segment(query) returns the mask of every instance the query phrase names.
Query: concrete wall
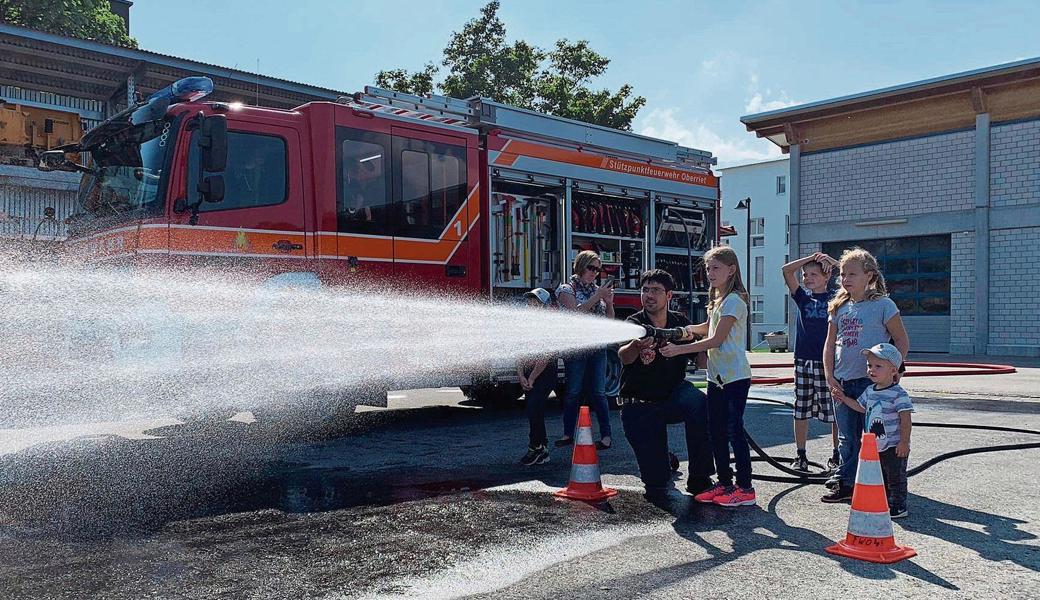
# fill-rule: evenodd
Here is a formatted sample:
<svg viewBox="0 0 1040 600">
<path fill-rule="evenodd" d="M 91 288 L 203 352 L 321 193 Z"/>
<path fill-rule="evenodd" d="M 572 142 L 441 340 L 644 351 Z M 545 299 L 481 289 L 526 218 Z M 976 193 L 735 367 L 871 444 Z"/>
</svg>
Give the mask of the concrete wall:
<svg viewBox="0 0 1040 600">
<path fill-rule="evenodd" d="M 1040 203 L 1040 120 L 992 126 L 991 131 L 990 191 L 991 205 L 995 207 L 1023 206 Z"/>
<path fill-rule="evenodd" d="M 991 129 L 990 144 L 990 198 L 994 211 L 994 226 L 1001 228 L 991 232 L 990 247 L 989 322 L 989 353 L 1040 356 L 1040 280 L 1033 273 L 1040 262 L 1040 119 L 995 125 Z M 1003 211 L 1009 212 L 1009 218 L 995 218 Z"/>
<path fill-rule="evenodd" d="M 990 346 L 1006 348 L 1005 352 L 1016 353 L 1015 347 L 1040 346 L 1040 285 L 1035 274 L 1037 266 L 1040 262 L 1040 227 L 998 230 L 991 233 L 990 292 Z"/>
<path fill-rule="evenodd" d="M 951 329 L 950 352 L 958 354 L 974 354 L 975 332 L 975 238 L 974 231 L 955 233 L 951 235 Z"/>
<path fill-rule="evenodd" d="M 854 220 L 881 219 L 910 215 L 920 215 L 943 211 L 964 210 L 973 208 L 974 133 L 971 130 L 806 155 L 801 157 L 801 224 Z M 855 231 L 846 239 L 856 239 Z"/>
</svg>

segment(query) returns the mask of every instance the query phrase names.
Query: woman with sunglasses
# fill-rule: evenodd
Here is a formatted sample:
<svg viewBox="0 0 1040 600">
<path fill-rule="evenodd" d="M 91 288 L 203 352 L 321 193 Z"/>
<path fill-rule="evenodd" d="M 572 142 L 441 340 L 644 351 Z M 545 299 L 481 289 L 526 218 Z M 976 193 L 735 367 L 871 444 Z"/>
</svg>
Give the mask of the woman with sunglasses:
<svg viewBox="0 0 1040 600">
<path fill-rule="evenodd" d="M 566 395 L 564 401 L 564 435 L 554 443 L 558 447 L 573 445 L 579 402 L 583 395 L 587 398 L 592 409 L 596 414 L 599 425 L 600 439 L 596 444 L 598 449 L 604 450 L 612 446 L 609 406 L 605 394 L 606 364 L 607 356 L 605 347 L 572 355 L 565 359 L 566 375 Z M 595 282 L 602 269 L 599 253 L 586 249 L 576 256 L 573 265 L 573 274 L 568 282 L 560 284 L 556 292 L 558 302 L 562 309 L 614 318 L 613 289 L 612 282 L 598 287 Z"/>
</svg>

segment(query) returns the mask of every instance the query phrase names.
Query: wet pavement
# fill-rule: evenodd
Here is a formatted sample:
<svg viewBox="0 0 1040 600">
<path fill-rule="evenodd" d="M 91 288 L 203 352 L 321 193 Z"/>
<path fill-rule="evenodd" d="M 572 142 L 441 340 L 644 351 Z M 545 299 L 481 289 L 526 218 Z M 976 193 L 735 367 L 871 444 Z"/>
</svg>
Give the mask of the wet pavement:
<svg viewBox="0 0 1040 600">
<path fill-rule="evenodd" d="M 548 464 L 527 469 L 515 464 L 526 444 L 526 422 L 521 411 L 471 408 L 451 389 L 399 393 L 388 410 L 365 411 L 339 421 L 337 436 L 286 441 L 273 422 L 160 423 L 138 427 L 129 439 L 110 434 L 61 440 L 59 436 L 0 455 L 0 598 L 275 598 L 440 597 L 536 598 L 727 597 L 827 597 L 889 593 L 905 597 L 1035 597 L 1040 585 L 1040 504 L 1036 500 L 1039 450 L 970 455 L 943 462 L 910 480 L 910 517 L 896 523 L 897 540 L 917 548 L 921 556 L 890 567 L 827 556 L 822 549 L 844 535 L 849 508 L 819 504 L 820 487 L 757 482 L 759 506 L 733 510 L 698 505 L 677 489 L 663 502 L 649 503 L 642 496 L 633 457 L 614 414 L 615 447 L 599 455 L 605 481 L 622 491 L 610 504 L 594 506 L 555 499 L 550 492 L 567 483 L 570 454 L 557 450 Z M 1040 429 L 1040 404 L 989 398 L 977 400 L 920 399 L 915 420 L 990 424 Z M 911 467 L 937 454 L 968 446 L 1036 441 L 1027 435 L 915 428 Z M 770 453 L 791 454 L 789 411 L 773 404 L 749 404 L 747 428 Z M 822 461 L 828 454 L 826 429 L 814 426 L 809 457 Z M 679 427 L 669 432 L 673 450 L 685 456 Z M 788 391 L 756 388 L 752 395 L 784 397 Z M 559 433 L 559 411 L 549 414 L 550 437 Z"/>
</svg>

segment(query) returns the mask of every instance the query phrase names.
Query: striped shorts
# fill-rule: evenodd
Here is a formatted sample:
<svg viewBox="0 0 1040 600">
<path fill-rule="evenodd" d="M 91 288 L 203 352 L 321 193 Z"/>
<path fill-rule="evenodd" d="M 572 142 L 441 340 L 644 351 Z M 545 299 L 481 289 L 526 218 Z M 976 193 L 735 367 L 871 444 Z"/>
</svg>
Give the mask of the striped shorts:
<svg viewBox="0 0 1040 600">
<path fill-rule="evenodd" d="M 827 384 L 822 361 L 814 361 L 795 358 L 795 391 L 794 418 L 798 420 L 806 420 L 810 418 L 815 418 L 826 423 L 831 423 L 835 422 L 833 401 Z"/>
</svg>

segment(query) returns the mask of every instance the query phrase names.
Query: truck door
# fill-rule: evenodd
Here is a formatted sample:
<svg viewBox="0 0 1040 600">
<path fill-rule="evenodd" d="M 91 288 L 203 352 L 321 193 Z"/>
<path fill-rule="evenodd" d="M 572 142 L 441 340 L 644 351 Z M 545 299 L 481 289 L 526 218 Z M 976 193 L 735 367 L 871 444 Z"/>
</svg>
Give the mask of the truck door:
<svg viewBox="0 0 1040 600">
<path fill-rule="evenodd" d="M 341 260 L 339 267 L 347 273 L 356 273 L 359 277 L 376 280 L 394 276 L 391 208 L 391 136 L 387 133 L 349 127 L 336 126 L 337 254 Z"/>
<path fill-rule="evenodd" d="M 170 242 L 171 255 L 184 255 L 251 259 L 266 267 L 263 271 L 277 272 L 300 269 L 308 251 L 305 241 L 305 212 L 299 132 L 291 128 L 253 122 L 233 122 L 228 123 L 228 160 L 224 176 L 225 194 L 220 203 L 202 203 L 196 224 L 191 225 L 189 212 L 175 213 L 171 219 Z M 194 140 L 189 150 L 187 193 L 189 204 L 195 201 L 198 193 L 194 179 L 198 177 L 198 148 Z"/>
<path fill-rule="evenodd" d="M 471 192 L 468 183 L 466 138 L 406 128 L 392 128 L 392 136 L 394 251 L 395 275 L 398 280 L 426 284 L 448 289 L 469 288 L 475 283 L 479 288 L 479 274 L 470 264 L 468 236 L 472 216 L 468 200 Z"/>
</svg>

